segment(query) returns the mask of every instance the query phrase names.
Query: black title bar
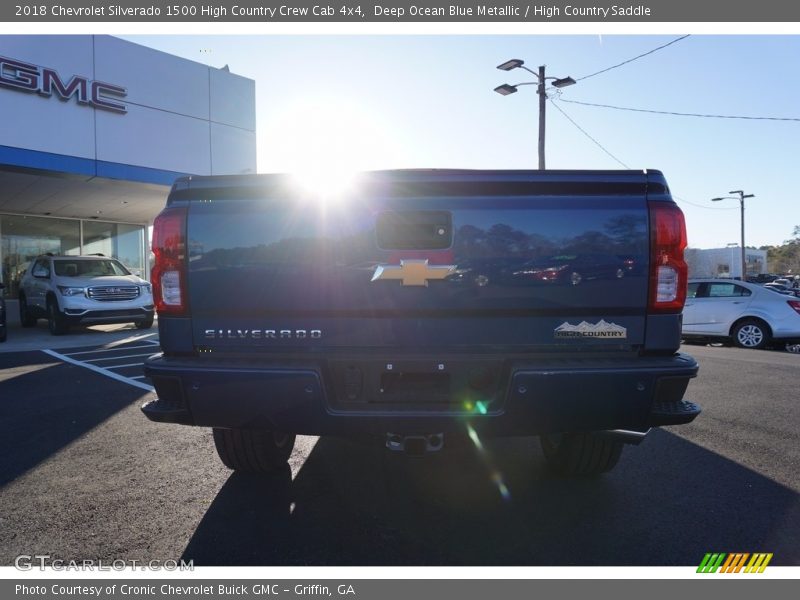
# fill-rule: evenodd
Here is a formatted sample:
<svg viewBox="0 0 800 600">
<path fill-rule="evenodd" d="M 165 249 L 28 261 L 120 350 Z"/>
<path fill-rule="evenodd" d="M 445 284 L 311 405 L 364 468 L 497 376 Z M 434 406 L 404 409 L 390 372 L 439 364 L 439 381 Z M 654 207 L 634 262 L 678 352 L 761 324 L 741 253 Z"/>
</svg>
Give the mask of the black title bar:
<svg viewBox="0 0 800 600">
<path fill-rule="evenodd" d="M 372 23 L 431 22 L 590 22 L 605 23 L 628 22 L 784 22 L 800 21 L 800 3 L 777 0 L 761 0 L 754 2 L 739 0 L 676 0 L 612 1 L 570 0 L 563 2 L 509 0 L 493 3 L 466 1 L 417 1 L 383 0 L 379 2 L 354 0 L 314 1 L 299 0 L 279 2 L 260 0 L 174 0 L 170 2 L 155 0 L 13 0 L 0 6 L 0 22 L 252 22 L 339 23 L 368 22 Z"/>
</svg>

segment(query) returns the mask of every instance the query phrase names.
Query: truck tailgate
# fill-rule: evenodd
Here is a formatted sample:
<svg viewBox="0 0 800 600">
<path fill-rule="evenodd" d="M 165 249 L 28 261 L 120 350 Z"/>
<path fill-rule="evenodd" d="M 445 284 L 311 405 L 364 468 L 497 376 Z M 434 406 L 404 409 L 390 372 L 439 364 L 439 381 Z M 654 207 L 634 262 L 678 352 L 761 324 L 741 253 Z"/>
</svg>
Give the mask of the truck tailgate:
<svg viewBox="0 0 800 600">
<path fill-rule="evenodd" d="M 493 185 L 487 182 L 430 185 L 412 182 L 365 186 L 338 200 L 321 201 L 280 187 L 239 191 L 237 198 L 188 189 L 183 195 L 188 205 L 188 286 L 194 345 L 222 351 L 357 348 L 461 348 L 484 351 L 510 347 L 554 350 L 605 347 L 630 349 L 643 343 L 648 290 L 649 243 L 646 177 L 613 183 L 614 190 L 576 185 L 559 189 L 523 181 Z"/>
</svg>

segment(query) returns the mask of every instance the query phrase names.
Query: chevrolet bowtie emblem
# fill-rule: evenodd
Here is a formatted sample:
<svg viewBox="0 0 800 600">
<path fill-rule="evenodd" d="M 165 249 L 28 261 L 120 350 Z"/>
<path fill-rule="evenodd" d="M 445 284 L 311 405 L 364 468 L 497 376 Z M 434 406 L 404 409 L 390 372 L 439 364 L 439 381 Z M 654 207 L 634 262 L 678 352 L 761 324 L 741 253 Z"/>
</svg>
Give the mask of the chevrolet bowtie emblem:
<svg viewBox="0 0 800 600">
<path fill-rule="evenodd" d="M 455 265 L 429 265 L 427 259 L 423 260 L 401 260 L 400 265 L 378 265 L 371 280 L 371 281 L 386 280 L 401 280 L 403 286 L 428 286 L 428 280 L 440 280 L 444 279 L 454 271 L 456 267 Z"/>
</svg>

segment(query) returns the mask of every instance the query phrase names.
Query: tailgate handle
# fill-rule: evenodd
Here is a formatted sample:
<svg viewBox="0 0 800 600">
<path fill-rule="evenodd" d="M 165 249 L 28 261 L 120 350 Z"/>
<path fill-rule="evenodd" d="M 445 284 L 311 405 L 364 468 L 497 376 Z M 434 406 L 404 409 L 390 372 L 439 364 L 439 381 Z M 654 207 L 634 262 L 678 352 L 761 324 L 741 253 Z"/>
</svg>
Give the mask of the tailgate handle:
<svg viewBox="0 0 800 600">
<path fill-rule="evenodd" d="M 377 215 L 376 226 L 376 237 L 379 248 L 387 250 L 440 250 L 449 248 L 452 244 L 453 232 L 451 212 L 445 211 L 404 211 L 385 211 Z"/>
</svg>

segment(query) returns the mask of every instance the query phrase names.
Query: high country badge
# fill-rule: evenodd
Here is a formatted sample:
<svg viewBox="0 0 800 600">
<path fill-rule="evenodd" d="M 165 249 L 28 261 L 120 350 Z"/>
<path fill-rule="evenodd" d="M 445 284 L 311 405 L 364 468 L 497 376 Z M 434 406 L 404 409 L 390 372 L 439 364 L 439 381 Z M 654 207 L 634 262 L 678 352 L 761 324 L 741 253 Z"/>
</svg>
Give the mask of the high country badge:
<svg viewBox="0 0 800 600">
<path fill-rule="evenodd" d="M 600 320 L 597 324 L 593 324 L 583 321 L 576 325 L 573 325 L 568 322 L 564 322 L 553 331 L 556 338 L 594 338 L 617 339 L 626 339 L 627 335 L 627 329 L 614 323 L 609 323 L 604 320 Z"/>
</svg>

